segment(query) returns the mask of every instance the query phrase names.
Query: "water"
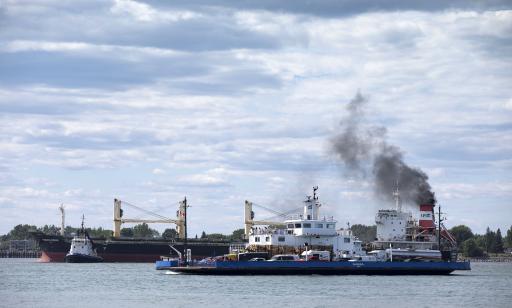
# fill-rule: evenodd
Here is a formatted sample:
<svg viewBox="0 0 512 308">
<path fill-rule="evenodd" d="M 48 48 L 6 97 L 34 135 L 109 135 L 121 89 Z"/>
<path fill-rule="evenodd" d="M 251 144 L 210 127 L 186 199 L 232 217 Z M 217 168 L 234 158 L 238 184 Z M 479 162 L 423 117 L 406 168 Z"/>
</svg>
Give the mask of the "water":
<svg viewBox="0 0 512 308">
<path fill-rule="evenodd" d="M 473 263 L 471 272 L 457 272 L 448 276 L 227 276 L 200 276 L 170 275 L 162 271 L 156 271 L 153 264 L 119 263 L 86 264 L 38 263 L 33 259 L 0 259 L 0 307 L 205 307 L 325 307 L 435 307 L 512 307 L 512 263 Z"/>
</svg>

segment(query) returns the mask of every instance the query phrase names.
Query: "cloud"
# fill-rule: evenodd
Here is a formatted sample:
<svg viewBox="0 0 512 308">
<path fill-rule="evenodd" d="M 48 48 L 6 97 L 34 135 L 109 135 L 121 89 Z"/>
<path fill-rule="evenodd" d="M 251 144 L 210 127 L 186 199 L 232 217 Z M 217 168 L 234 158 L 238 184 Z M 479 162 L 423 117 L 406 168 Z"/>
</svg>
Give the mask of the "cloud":
<svg viewBox="0 0 512 308">
<path fill-rule="evenodd" d="M 323 0 L 312 2 L 307 0 L 287 1 L 280 1 L 266 0 L 254 2 L 248 1 L 236 1 L 216 0 L 214 1 L 202 0 L 187 1 L 187 5 L 191 5 L 195 7 L 200 7 L 207 5 L 236 10 L 263 10 L 275 12 L 284 12 L 294 14 L 299 14 L 312 15 L 326 18 L 343 17 L 374 12 L 415 11 L 436 12 L 446 10 L 501 10 L 512 6 L 507 0 L 496 0 L 480 1 L 472 0 L 468 1 L 460 0 L 453 1 L 431 0 L 412 1 L 402 0 L 387 1 L 385 2 L 377 0 L 367 0 L 354 2 L 349 0 Z M 164 7 L 168 5 L 165 1 L 157 0 L 151 0 L 148 3 Z"/>
<path fill-rule="evenodd" d="M 112 198 L 118 197 L 156 209 L 167 209 L 186 195 L 196 204 L 193 217 L 199 219 L 193 228 L 229 232 L 239 227 L 244 199 L 295 209 L 312 185 L 320 185 L 326 212 L 356 222 L 372 223 L 376 207 L 383 206 L 368 197 L 373 187 L 354 178 L 340 179 L 336 164 L 328 152 L 328 136 L 333 135 L 343 117 L 343 107 L 359 89 L 372 101 L 367 120 L 372 125 L 387 126 L 390 143 L 401 146 L 409 163 L 429 171 L 434 189 L 441 192 L 439 201 L 457 217 L 473 221 L 484 208 L 487 213 L 502 211 L 500 217 L 485 216 L 489 225 L 505 224 L 509 201 L 512 114 L 510 85 L 512 81 L 510 3 L 501 1 L 394 1 L 385 3 L 372 1 L 269 1 L 247 2 L 217 1 L 68 1 L 6 1 L 0 10 L 0 199 L 1 233 L 18 223 L 54 223 L 56 207 L 61 201 L 73 205 L 70 217 L 84 210 L 94 224 L 110 227 Z M 212 210 L 217 210 L 225 226 L 201 221 Z M 29 211 L 37 201 L 37 212 Z"/>
<path fill-rule="evenodd" d="M 157 168 L 156 168 L 152 170 L 152 173 L 156 175 L 165 174 L 165 171 L 161 169 Z"/>
<path fill-rule="evenodd" d="M 110 10 L 113 14 L 126 14 L 130 15 L 139 21 L 146 22 L 170 21 L 173 22 L 187 20 L 195 18 L 199 18 L 201 15 L 191 11 L 187 11 L 161 12 L 153 8 L 149 5 L 145 3 L 129 0 L 115 0 L 113 5 Z"/>
</svg>

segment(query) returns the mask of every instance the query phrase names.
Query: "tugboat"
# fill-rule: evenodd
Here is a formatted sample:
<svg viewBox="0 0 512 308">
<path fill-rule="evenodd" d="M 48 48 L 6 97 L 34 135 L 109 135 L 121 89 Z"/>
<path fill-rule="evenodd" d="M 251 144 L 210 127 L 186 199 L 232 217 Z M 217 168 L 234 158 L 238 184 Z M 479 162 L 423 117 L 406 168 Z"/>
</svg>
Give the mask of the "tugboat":
<svg viewBox="0 0 512 308">
<path fill-rule="evenodd" d="M 82 216 L 82 221 L 81 228 L 72 240 L 70 249 L 68 253 L 65 258 L 65 262 L 70 263 L 94 263 L 103 262 L 103 257 L 97 256 L 96 252 L 93 248 L 93 243 L 84 227 L 84 216 Z"/>
</svg>

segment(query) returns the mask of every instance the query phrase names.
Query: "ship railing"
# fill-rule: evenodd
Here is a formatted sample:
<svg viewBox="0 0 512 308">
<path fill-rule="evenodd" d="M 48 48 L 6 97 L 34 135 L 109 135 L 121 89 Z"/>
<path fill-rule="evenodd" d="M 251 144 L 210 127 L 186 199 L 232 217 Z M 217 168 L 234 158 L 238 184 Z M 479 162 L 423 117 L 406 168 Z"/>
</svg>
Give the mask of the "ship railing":
<svg viewBox="0 0 512 308">
<path fill-rule="evenodd" d="M 285 220 L 302 220 L 304 219 L 304 215 L 300 214 L 292 214 L 294 215 L 289 215 L 287 219 Z M 334 222 L 335 220 L 333 216 L 327 217 L 326 218 L 325 216 L 320 219 L 319 220 L 319 221 L 330 222 Z"/>
<path fill-rule="evenodd" d="M 256 227 L 251 230 L 251 235 L 271 235 L 275 234 L 278 235 L 284 235 L 286 234 L 286 230 L 284 229 L 276 229 L 262 228 Z"/>
</svg>

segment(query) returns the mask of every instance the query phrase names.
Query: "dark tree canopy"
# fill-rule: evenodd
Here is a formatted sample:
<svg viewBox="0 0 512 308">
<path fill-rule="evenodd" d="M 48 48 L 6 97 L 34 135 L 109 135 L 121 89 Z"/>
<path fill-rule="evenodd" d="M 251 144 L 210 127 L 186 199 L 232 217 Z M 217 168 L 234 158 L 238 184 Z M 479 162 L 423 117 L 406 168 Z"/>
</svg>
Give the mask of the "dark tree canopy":
<svg viewBox="0 0 512 308">
<path fill-rule="evenodd" d="M 147 223 L 143 223 L 137 225 L 133 227 L 133 233 L 135 238 L 149 238 L 158 237 L 160 233 L 156 230 L 149 228 L 148 224 Z"/>
<path fill-rule="evenodd" d="M 134 233 L 132 228 L 122 228 L 120 232 L 120 235 L 123 237 L 134 237 Z"/>
<path fill-rule="evenodd" d="M 178 235 L 177 231 L 173 228 L 168 228 L 167 230 L 166 228 L 162 234 L 162 238 L 167 239 L 174 239 L 178 237 Z"/>
<path fill-rule="evenodd" d="M 359 224 L 355 224 L 350 227 L 350 228 L 355 236 L 365 243 L 369 243 L 375 240 L 376 236 L 376 227 L 375 225 L 371 226 L 368 226 Z"/>
<path fill-rule="evenodd" d="M 458 246 L 461 247 L 462 243 L 468 239 L 472 238 L 474 235 L 470 228 L 464 225 L 459 225 L 450 229 L 449 232 L 454 236 L 457 241 Z"/>
<path fill-rule="evenodd" d="M 462 243 L 463 254 L 468 257 L 480 257 L 484 256 L 484 251 L 477 244 L 475 240 L 476 239 L 470 238 Z"/>
</svg>

